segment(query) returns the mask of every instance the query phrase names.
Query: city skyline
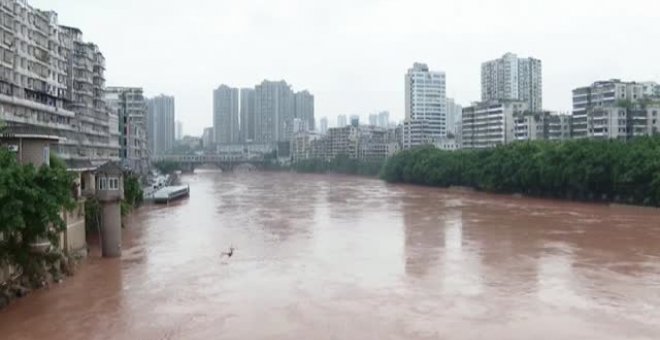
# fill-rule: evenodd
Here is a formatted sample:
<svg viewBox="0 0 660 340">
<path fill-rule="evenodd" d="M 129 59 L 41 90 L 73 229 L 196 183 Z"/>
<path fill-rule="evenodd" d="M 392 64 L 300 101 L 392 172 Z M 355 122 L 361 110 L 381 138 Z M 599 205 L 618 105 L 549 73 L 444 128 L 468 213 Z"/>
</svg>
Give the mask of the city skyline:
<svg viewBox="0 0 660 340">
<path fill-rule="evenodd" d="M 567 112 L 571 107 L 571 90 L 579 85 L 614 78 L 625 80 L 660 81 L 660 71 L 651 67 L 658 54 L 645 43 L 660 33 L 649 18 L 659 4 L 641 0 L 625 3 L 585 1 L 578 3 L 562 0 L 552 3 L 521 4 L 516 1 L 505 1 L 493 4 L 471 1 L 443 5 L 447 9 L 437 12 L 440 5 L 429 1 L 394 1 L 385 5 L 374 1 L 362 2 L 354 11 L 346 12 L 333 2 L 295 3 L 291 1 L 275 1 L 267 4 L 200 1 L 194 6 L 154 6 L 152 2 L 106 1 L 101 4 L 72 0 L 30 0 L 32 5 L 57 11 L 62 22 L 84 28 L 86 37 L 100 46 L 108 60 L 107 72 L 108 84 L 132 84 L 145 88 L 147 97 L 167 92 L 177 97 L 177 109 L 186 125 L 186 134 L 201 135 L 203 128 L 212 124 L 210 91 L 220 83 L 232 84 L 237 87 L 251 87 L 265 79 L 284 79 L 316 94 L 316 118 L 328 117 L 331 122 L 337 114 L 360 114 L 362 121 L 369 112 L 388 110 L 395 121 L 403 119 L 404 100 L 399 75 L 414 62 L 425 62 L 430 68 L 444 70 L 447 75 L 447 95 L 463 106 L 480 99 L 480 63 L 510 51 L 522 56 L 533 56 L 544 62 L 544 109 Z M 191 50 L 201 50 L 192 64 L 181 54 Z M 172 51 L 166 41 L 183 41 L 182 52 Z M 627 28 L 623 31 L 610 23 L 613 17 L 622 20 Z M 142 23 L 147 12 L 156 19 L 147 26 Z M 238 46 L 230 53 L 221 53 L 221 46 Z M 222 44 L 215 46 L 204 44 L 209 40 L 222 40 Z M 467 19 L 481 20 L 478 27 L 468 23 Z M 291 11 L 273 11 L 272 8 L 297 8 Z M 180 22 L 176 29 L 168 25 L 173 20 Z M 193 29 L 198 39 L 188 39 Z M 323 36 L 324 44 L 318 44 L 317 36 Z M 344 55 L 346 50 L 351 51 L 350 61 Z M 120 15 L 124 25 L 115 25 Z M 620 53 L 621 46 L 626 46 L 627 53 Z M 583 36 L 603 37 L 585 40 Z M 267 49 L 270 54 L 269 58 L 262 57 Z M 375 61 L 374 55 L 387 55 Z M 224 62 L 216 63 L 220 54 Z M 131 11 L 121 10 L 130 5 Z M 427 9 L 420 13 L 417 8 Z"/>
</svg>

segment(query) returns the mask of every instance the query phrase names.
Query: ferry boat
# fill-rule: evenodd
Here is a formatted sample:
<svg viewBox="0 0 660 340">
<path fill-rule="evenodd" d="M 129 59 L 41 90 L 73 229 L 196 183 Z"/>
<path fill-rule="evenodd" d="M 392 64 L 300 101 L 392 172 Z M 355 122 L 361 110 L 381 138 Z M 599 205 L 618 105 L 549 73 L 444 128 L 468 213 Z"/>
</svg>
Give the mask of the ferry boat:
<svg viewBox="0 0 660 340">
<path fill-rule="evenodd" d="M 161 189 L 155 192 L 153 196 L 154 203 L 169 203 L 170 201 L 189 196 L 189 190 L 190 192 L 189 186 L 169 186 Z"/>
</svg>

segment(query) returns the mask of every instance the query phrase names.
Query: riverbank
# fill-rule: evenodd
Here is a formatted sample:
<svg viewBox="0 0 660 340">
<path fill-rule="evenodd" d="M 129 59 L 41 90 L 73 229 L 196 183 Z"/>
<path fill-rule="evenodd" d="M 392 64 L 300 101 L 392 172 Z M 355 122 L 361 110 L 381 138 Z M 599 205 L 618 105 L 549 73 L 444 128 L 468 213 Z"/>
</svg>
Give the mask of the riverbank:
<svg viewBox="0 0 660 340">
<path fill-rule="evenodd" d="M 492 193 L 515 194 L 537 197 L 581 201 L 604 202 L 650 206 L 660 206 L 660 137 L 645 137 L 626 142 L 622 141 L 577 140 L 562 142 L 535 141 L 515 143 L 487 150 L 450 152 L 431 148 L 420 148 L 401 152 L 390 158 L 384 165 L 381 178 L 391 183 L 405 183 L 440 187 L 461 186 Z"/>
</svg>

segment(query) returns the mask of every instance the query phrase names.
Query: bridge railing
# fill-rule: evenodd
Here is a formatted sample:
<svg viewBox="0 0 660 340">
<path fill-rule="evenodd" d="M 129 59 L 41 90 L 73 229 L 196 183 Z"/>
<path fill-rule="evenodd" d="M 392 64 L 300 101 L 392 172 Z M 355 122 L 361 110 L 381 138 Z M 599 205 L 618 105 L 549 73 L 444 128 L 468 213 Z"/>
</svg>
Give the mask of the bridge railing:
<svg viewBox="0 0 660 340">
<path fill-rule="evenodd" d="M 237 156 L 239 155 L 161 155 L 152 157 L 152 160 L 157 162 L 160 161 L 186 162 L 199 163 L 237 162 L 263 162 L 265 158 L 261 157 L 247 157 L 243 155 Z"/>
</svg>

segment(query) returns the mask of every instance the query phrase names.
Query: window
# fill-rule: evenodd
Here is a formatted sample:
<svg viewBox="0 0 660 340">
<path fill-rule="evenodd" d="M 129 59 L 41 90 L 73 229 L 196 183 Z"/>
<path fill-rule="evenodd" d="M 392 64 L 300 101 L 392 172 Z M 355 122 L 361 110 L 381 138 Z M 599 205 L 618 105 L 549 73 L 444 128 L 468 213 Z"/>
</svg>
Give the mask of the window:
<svg viewBox="0 0 660 340">
<path fill-rule="evenodd" d="M 109 190 L 119 190 L 119 179 L 117 178 L 110 178 L 108 179 L 109 185 Z"/>
<path fill-rule="evenodd" d="M 98 179 L 98 189 L 101 190 L 107 190 L 108 188 L 108 178 L 103 177 L 103 178 Z"/>
</svg>

